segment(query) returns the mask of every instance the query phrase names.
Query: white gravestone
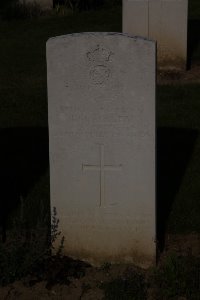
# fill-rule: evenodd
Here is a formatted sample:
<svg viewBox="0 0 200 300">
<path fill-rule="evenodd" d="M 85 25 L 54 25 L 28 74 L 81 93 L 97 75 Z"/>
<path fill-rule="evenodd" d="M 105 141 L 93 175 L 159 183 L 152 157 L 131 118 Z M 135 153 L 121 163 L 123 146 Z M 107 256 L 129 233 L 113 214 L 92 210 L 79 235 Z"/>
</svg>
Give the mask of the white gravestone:
<svg viewBox="0 0 200 300">
<path fill-rule="evenodd" d="M 19 2 L 23 4 L 23 3 L 26 4 L 31 4 L 35 5 L 33 4 L 39 5 L 39 7 L 43 10 L 49 10 L 53 8 L 53 0 L 19 0 Z"/>
<path fill-rule="evenodd" d="M 123 32 L 128 34 L 141 36 L 152 39 L 157 41 L 157 60 L 159 69 L 173 69 L 182 70 L 186 68 L 187 52 L 187 26 L 188 4 L 188 0 L 123 0 Z"/>
<path fill-rule="evenodd" d="M 126 262 L 135 263 L 142 266 L 147 266 L 155 263 L 155 43 L 141 38 L 136 38 L 118 33 L 82 33 L 50 38 L 47 43 L 48 110 L 49 120 L 51 208 L 56 207 L 60 223 L 60 229 L 65 238 L 64 253 L 69 256 L 88 261 L 97 265 L 106 262 Z"/>
</svg>

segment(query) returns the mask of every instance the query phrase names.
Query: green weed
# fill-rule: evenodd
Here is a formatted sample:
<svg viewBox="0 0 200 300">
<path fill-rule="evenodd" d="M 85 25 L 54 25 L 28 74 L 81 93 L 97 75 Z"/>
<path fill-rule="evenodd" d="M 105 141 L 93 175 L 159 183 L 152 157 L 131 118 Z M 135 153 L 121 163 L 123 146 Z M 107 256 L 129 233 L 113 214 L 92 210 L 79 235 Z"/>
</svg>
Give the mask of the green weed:
<svg viewBox="0 0 200 300">
<path fill-rule="evenodd" d="M 37 269 L 37 265 L 41 264 L 43 260 L 48 260 L 51 258 L 52 250 L 55 250 L 53 244 L 58 237 L 62 233 L 58 229 L 58 225 L 59 221 L 57 217 L 56 209 L 53 207 L 51 230 L 50 234 L 48 227 L 44 227 L 44 224 L 40 224 L 38 223 L 36 228 L 32 229 L 26 227 L 27 224 L 20 220 L 15 220 L 15 228 L 10 231 L 8 241 L 4 244 L 0 243 L 0 285 L 6 285 L 10 283 L 20 279 L 26 276 L 31 273 L 32 269 Z M 64 245 L 64 237 L 62 237 L 60 245 L 56 251 L 54 256 L 58 258 L 62 257 L 62 252 Z"/>
<path fill-rule="evenodd" d="M 177 253 L 173 253 L 167 256 L 163 264 L 154 271 L 154 277 L 153 281 L 157 289 L 157 295 L 156 300 L 171 299 L 178 299 L 178 297 L 186 297 L 186 299 L 195 300 L 200 300 L 200 258 L 189 255 L 187 256 L 182 256 L 175 254 Z"/>
<path fill-rule="evenodd" d="M 35 2 L 25 2 L 27 1 L 20 2 L 17 0 L 9 2 L 6 6 L 5 5 L 3 10 L 2 8 L 1 14 L 4 20 L 5 19 L 9 19 L 7 20 L 16 19 L 28 19 L 35 18 L 40 16 L 44 13 L 41 8 L 39 4 Z"/>
<path fill-rule="evenodd" d="M 130 271 L 125 273 L 124 276 L 116 278 L 116 279 L 110 282 L 103 283 L 100 287 L 104 290 L 105 298 L 105 300 L 145 300 L 147 296 L 147 291 L 146 287 L 145 278 L 143 274 L 138 271 Z"/>
</svg>

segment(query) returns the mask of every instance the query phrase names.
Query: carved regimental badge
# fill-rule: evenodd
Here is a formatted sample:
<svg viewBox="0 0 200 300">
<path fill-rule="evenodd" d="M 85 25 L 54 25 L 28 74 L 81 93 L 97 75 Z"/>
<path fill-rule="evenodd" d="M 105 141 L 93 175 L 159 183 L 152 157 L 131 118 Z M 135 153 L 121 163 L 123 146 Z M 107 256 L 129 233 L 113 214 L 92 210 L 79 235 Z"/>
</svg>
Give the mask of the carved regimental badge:
<svg viewBox="0 0 200 300">
<path fill-rule="evenodd" d="M 92 83 L 97 85 L 105 83 L 109 78 L 110 76 L 111 71 L 110 70 L 109 65 L 111 61 L 111 56 L 114 54 L 108 49 L 106 49 L 99 45 L 96 46 L 96 47 L 87 52 L 86 56 L 91 66 L 90 69 L 90 76 Z"/>
</svg>

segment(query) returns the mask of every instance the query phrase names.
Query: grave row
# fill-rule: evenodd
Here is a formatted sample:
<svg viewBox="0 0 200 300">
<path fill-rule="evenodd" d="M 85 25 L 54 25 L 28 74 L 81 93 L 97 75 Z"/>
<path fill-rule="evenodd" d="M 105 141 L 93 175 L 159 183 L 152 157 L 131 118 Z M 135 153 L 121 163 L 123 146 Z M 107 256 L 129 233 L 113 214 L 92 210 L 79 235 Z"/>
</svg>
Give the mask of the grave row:
<svg viewBox="0 0 200 300">
<path fill-rule="evenodd" d="M 187 28 L 188 6 L 188 0 L 123 0 L 122 27 L 122 32 L 135 36 L 140 36 L 157 41 L 157 64 L 160 69 L 177 70 L 183 70 L 186 68 L 187 52 Z M 23 3 L 34 3 L 39 5 L 44 10 L 53 9 L 53 0 L 19 0 Z"/>
<path fill-rule="evenodd" d="M 156 43 L 146 38 L 153 37 L 160 20 L 160 14 L 165 15 L 166 7 L 170 8 L 175 1 L 124 1 L 124 8 L 123 15 L 127 16 L 127 20 L 123 25 L 124 31 L 132 33 L 132 29 L 137 28 L 137 33 L 145 37 L 135 37 L 130 34 L 122 33 L 75 33 L 49 39 L 47 43 L 47 67 L 49 134 L 50 170 L 51 208 L 56 207 L 61 233 L 65 237 L 64 254 L 76 258 L 98 265 L 108 262 L 117 263 L 132 263 L 145 267 L 154 264 L 156 259 L 156 228 L 155 155 L 155 127 L 156 51 Z M 178 48 L 168 46 L 169 53 L 165 56 L 165 61 L 179 68 L 183 68 L 186 56 L 182 38 L 182 56 L 178 57 L 175 53 Z M 164 16 L 158 37 L 164 40 L 163 33 L 167 36 L 166 43 L 170 42 L 170 33 L 173 27 L 171 23 L 166 30 L 166 19 Z M 179 8 L 183 5 L 186 14 L 186 1 L 176 1 Z M 158 44 L 158 56 L 162 53 L 163 43 Z M 178 25 L 174 33 L 174 42 L 178 37 Z M 133 10 L 136 18 L 130 19 Z M 154 11 L 158 12 L 155 19 L 152 15 Z M 136 27 L 129 26 L 131 19 Z M 60 240 L 56 240 L 56 247 L 59 247 Z M 142 20 L 137 17 L 143 13 Z M 145 16 L 148 11 L 148 23 Z M 169 18 L 174 19 L 174 13 Z"/>
</svg>

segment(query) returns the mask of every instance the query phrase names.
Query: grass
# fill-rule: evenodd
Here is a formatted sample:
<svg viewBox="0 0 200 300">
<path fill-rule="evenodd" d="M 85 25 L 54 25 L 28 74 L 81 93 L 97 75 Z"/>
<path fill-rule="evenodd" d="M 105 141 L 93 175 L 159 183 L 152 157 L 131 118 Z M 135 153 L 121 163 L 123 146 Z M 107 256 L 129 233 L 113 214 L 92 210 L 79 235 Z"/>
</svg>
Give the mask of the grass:
<svg viewBox="0 0 200 300">
<path fill-rule="evenodd" d="M 151 278 L 151 285 L 156 287 L 155 300 L 172 299 L 179 299 L 179 297 L 187 297 L 182 299 L 196 300 L 200 300 L 200 293 L 199 295 L 200 287 L 200 259 L 196 257 L 190 255 L 184 256 L 179 256 L 175 253 L 171 253 L 168 257 L 166 257 L 162 264 L 159 268 L 155 269 Z"/>
<path fill-rule="evenodd" d="M 144 275 L 137 270 L 133 272 L 129 270 L 128 274 L 125 274 L 124 276 L 116 278 L 116 279 L 110 282 L 103 283 L 100 287 L 104 290 L 105 298 L 103 299 L 108 300 L 136 300 L 147 299 L 147 288 Z"/>
<path fill-rule="evenodd" d="M 43 166 L 43 170 L 34 171 L 36 165 L 43 165 L 43 162 L 37 162 L 39 155 L 37 151 L 39 144 L 31 143 L 28 151 L 26 143 L 21 141 L 20 136 L 24 135 L 27 143 L 34 140 L 34 136 L 42 135 L 45 142 L 47 138 L 43 128 L 48 128 L 47 109 L 46 63 L 46 42 L 49 37 L 75 32 L 86 31 L 121 31 L 119 20 L 120 8 L 103 11 L 77 13 L 65 16 L 60 16 L 54 15 L 37 18 L 20 20 L 0 20 L 0 43 L 4 46 L 0 48 L 0 95 L 1 103 L 0 118 L 1 140 L 3 135 L 5 139 L 2 146 L 8 145 L 4 159 L 10 160 L 9 153 L 13 156 L 14 165 L 10 172 L 15 171 L 16 178 L 20 177 L 24 178 L 21 183 L 25 186 L 22 189 L 23 196 L 24 220 L 26 227 L 32 230 L 37 230 L 38 234 L 35 239 L 25 247 L 19 233 L 15 232 L 18 240 L 14 240 L 8 251 L 0 246 L 0 264 L 1 272 L 0 283 L 5 284 L 17 279 L 26 274 L 32 258 L 36 258 L 44 244 L 44 238 L 40 230 L 44 226 L 49 222 L 49 170 Z M 15 230 L 22 230 L 12 221 L 21 214 L 19 206 L 13 215 L 13 212 L 8 220 L 9 229 L 14 226 Z M 18 162 L 25 153 L 24 148 L 28 154 L 21 167 Z M 36 175 L 34 181 L 30 182 L 33 172 Z M 48 159 L 48 154 L 47 152 L 44 160 Z M 35 156 L 31 156 L 31 152 L 35 152 Z M 29 136 L 24 132 L 28 130 Z M 106 18 L 110 23 L 105 23 Z M 30 166 L 24 169 L 24 165 Z M 11 128 L 8 132 L 6 128 Z M 13 139 L 13 129 L 15 138 Z M 41 145 L 44 150 L 45 145 Z M 28 184 L 23 184 L 25 180 Z M 34 161 L 32 164 L 29 159 Z M 37 243 L 38 240 L 41 248 Z"/>
<path fill-rule="evenodd" d="M 189 19 L 200 19 L 200 8 L 199 1 L 197 0 L 188 0 L 188 5 L 189 15 Z"/>
<path fill-rule="evenodd" d="M 70 14 L 63 16 L 58 15 L 44 16 L 36 19 L 16 20 L 0 20 L 0 66 L 0 99 L 1 103 L 0 116 L 0 129 L 7 128 L 32 127 L 39 128 L 48 126 L 47 113 L 47 98 L 45 48 L 48 38 L 54 36 L 75 32 L 98 31 L 121 31 L 121 7 L 115 7 L 111 9 Z M 200 106 L 199 96 L 200 92 L 200 84 L 181 85 L 159 86 L 157 92 L 157 118 L 160 160 L 159 171 L 162 175 L 159 179 L 161 188 L 158 192 L 160 205 L 167 208 L 170 201 L 169 214 L 167 218 L 167 232 L 176 233 L 200 232 L 200 204 L 199 200 L 200 190 L 199 184 L 200 180 L 200 139 L 199 135 L 200 127 L 200 120 L 199 116 Z M 160 290 L 165 293 L 162 299 L 171 299 L 176 296 L 176 283 L 179 279 L 181 283 L 178 296 L 186 296 L 196 300 L 200 298 L 192 294 L 192 290 L 198 295 L 198 284 L 191 281 L 194 273 L 197 278 L 199 274 L 199 261 L 192 257 L 188 258 L 172 257 L 168 258 L 160 269 L 154 275 Z M 24 197 L 25 201 L 25 211 L 32 227 L 38 217 L 38 223 L 42 218 L 43 212 L 38 216 L 38 209 L 44 212 L 49 210 L 49 177 L 48 168 L 38 175 L 37 179 Z M 107 299 L 123 299 L 145 299 L 146 287 L 141 278 L 132 275 L 132 277 L 120 278 L 113 282 L 103 286 Z M 199 27 L 200 15 L 200 5 L 198 0 L 189 1 L 189 20 L 197 20 L 195 24 Z M 200 47 L 197 42 L 192 59 L 197 63 L 200 59 Z M 199 34 L 196 28 L 194 41 Z"/>
<path fill-rule="evenodd" d="M 128 268 L 124 273 L 113 280 L 104 282 L 99 287 L 104 290 L 105 300 L 143 300 L 147 299 L 160 300 L 175 300 L 179 299 L 198 300 L 200 299 L 200 257 L 195 257 L 189 254 L 184 256 L 178 255 L 174 252 L 165 257 L 160 265 L 156 268 L 152 268 L 147 271 L 136 269 L 132 269 Z"/>
<path fill-rule="evenodd" d="M 49 37 L 75 32 L 86 31 L 121 31 L 121 7 L 116 8 L 89 12 L 77 13 L 65 16 L 47 16 L 36 19 L 20 20 L 1 21 L 0 32 L 0 43 L 5 46 L 0 48 L 0 79 L 1 83 L 0 94 L 1 103 L 0 118 L 0 127 L 48 127 L 47 112 L 46 62 L 45 53 L 46 42 Z M 200 90 L 199 85 L 162 86 L 158 88 L 157 95 L 157 121 L 159 127 L 187 128 L 193 130 L 200 130 L 200 124 L 199 112 L 200 106 L 198 98 Z M 194 151 L 191 157 L 179 191 L 175 196 L 175 202 L 170 220 L 170 229 L 179 232 L 183 232 L 187 230 L 196 230 L 200 232 L 200 222 L 198 216 L 200 209 L 198 199 L 199 190 L 198 186 L 199 174 L 199 160 L 198 155 L 199 147 L 200 147 L 198 138 L 195 143 Z M 189 218 L 185 218 L 188 214 L 189 210 Z"/>
<path fill-rule="evenodd" d="M 38 219 L 36 224 L 34 225 L 27 222 L 26 218 L 22 219 L 16 216 L 11 219 L 14 224 L 14 230 L 10 231 L 9 239 L 7 239 L 5 243 L 0 243 L 0 268 L 1 272 L 0 281 L 0 285 L 6 285 L 22 278 L 30 274 L 32 270 L 38 266 L 43 260 L 50 259 L 54 240 L 61 234 L 58 230 L 58 221 L 56 214 L 55 208 L 52 212 L 51 231 L 49 228 L 50 221 L 48 220 Z M 49 215 L 46 211 L 44 215 L 48 219 Z M 59 253 L 62 251 L 62 243 L 60 246 Z"/>
<path fill-rule="evenodd" d="M 168 144 L 165 144 L 166 148 L 162 150 L 165 156 L 171 157 L 171 162 L 169 160 L 168 169 L 166 167 L 166 179 L 165 184 L 162 188 L 166 190 L 165 193 L 174 200 L 169 220 L 169 231 L 176 233 L 183 233 L 195 231 L 200 232 L 200 222 L 199 218 L 200 212 L 200 207 L 199 198 L 200 188 L 198 183 L 200 179 L 200 159 L 199 155 L 200 149 L 200 138 L 199 134 L 200 126 L 200 120 L 199 116 L 200 106 L 199 98 L 200 90 L 200 85 L 165 86 L 158 87 L 157 94 L 158 99 L 157 104 L 157 126 L 163 128 L 170 128 L 172 135 L 174 132 L 174 138 L 171 136 Z M 172 196 L 169 189 L 173 190 L 173 186 L 174 184 L 178 185 L 174 189 Z M 173 176 L 175 177 L 174 182 L 172 180 Z M 183 156 L 181 160 L 181 152 Z M 170 162 L 171 164 L 171 168 L 169 168 Z M 181 172 L 177 172 L 176 168 Z M 168 137 L 166 134 L 166 140 Z"/>
<path fill-rule="evenodd" d="M 120 5 L 109 9 L 102 9 L 97 11 L 69 14 L 62 16 L 54 14 L 32 19 L 20 20 L 1 20 L 0 33 L 0 42 L 3 47 L 0 47 L 0 80 L 1 84 L 0 89 L 1 108 L 0 113 L 0 128 L 15 127 L 48 127 L 47 110 L 46 62 L 45 52 L 46 42 L 50 37 L 74 32 L 89 31 L 121 31 L 122 26 L 121 24 L 122 14 Z M 162 86 L 158 87 L 157 96 L 157 121 L 158 127 L 185 129 L 190 130 L 197 133 L 200 129 L 200 123 L 199 112 L 200 108 L 199 99 L 200 85 L 180 85 L 178 86 Z M 200 207 L 198 199 L 199 191 L 198 183 L 200 178 L 200 160 L 198 154 L 200 146 L 199 136 L 197 136 L 189 157 L 187 157 L 188 163 L 180 175 L 181 179 L 173 195 L 174 201 L 172 212 L 170 216 L 169 229 L 174 232 L 196 231 L 200 232 L 200 222 L 198 216 L 200 212 Z M 194 0 L 189 2 L 189 13 L 190 19 L 200 19 L 199 11 L 200 7 L 197 1 Z M 40 193 L 44 193 L 47 203 L 49 195 L 48 192 L 42 192 L 43 188 L 42 185 L 34 197 L 37 198 Z M 50 188 L 47 185 L 48 175 L 46 178 L 46 189 Z M 170 191 L 170 185 L 164 188 Z M 194 57 L 198 57 L 197 51 Z M 176 145 L 171 145 L 172 148 Z"/>
</svg>

